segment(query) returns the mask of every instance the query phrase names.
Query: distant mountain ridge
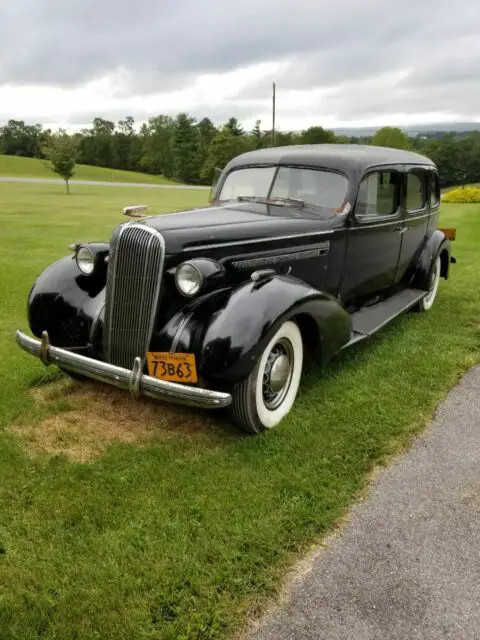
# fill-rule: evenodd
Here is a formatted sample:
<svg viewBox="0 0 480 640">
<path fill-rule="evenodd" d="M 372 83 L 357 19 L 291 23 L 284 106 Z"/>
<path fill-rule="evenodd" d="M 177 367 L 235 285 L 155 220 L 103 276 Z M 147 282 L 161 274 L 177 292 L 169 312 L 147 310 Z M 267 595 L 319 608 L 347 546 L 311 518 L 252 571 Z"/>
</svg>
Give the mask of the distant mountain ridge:
<svg viewBox="0 0 480 640">
<path fill-rule="evenodd" d="M 465 133 L 476 130 L 480 130 L 480 121 L 476 122 L 463 122 L 437 123 L 414 125 L 396 125 L 410 136 L 414 137 L 423 133 L 429 134 L 437 132 L 448 133 L 446 132 Z M 333 128 L 335 135 L 344 135 L 350 137 L 372 137 L 382 126 L 376 127 L 345 127 Z"/>
</svg>

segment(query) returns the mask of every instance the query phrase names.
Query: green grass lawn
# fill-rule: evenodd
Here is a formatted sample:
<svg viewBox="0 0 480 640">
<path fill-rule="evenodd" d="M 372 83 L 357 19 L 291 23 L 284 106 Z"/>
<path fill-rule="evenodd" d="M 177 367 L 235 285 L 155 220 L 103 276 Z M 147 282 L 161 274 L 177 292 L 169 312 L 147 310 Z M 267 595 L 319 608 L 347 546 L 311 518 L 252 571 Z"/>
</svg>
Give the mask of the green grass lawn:
<svg viewBox="0 0 480 640">
<path fill-rule="evenodd" d="M 173 184 L 173 181 L 167 179 L 162 176 L 154 176 L 142 173 L 77 164 L 73 180 L 83 180 L 117 182 L 138 183 L 142 183 Z M 44 161 L 37 159 L 12 156 L 0 155 L 0 176 L 7 177 L 20 177 L 37 178 L 58 179 L 58 176 L 52 172 Z"/>
<path fill-rule="evenodd" d="M 477 277 L 480 270 L 480 205 L 443 205 L 442 224 L 459 228 L 454 250 L 459 263 L 452 266 L 451 281 L 441 283 L 437 304 L 428 315 L 405 314 L 371 340 L 343 354 L 323 372 L 317 368 L 307 371 L 296 406 L 279 429 L 258 437 L 245 437 L 227 426 L 221 417 L 195 418 L 198 414 L 171 410 L 145 402 L 137 404 L 125 394 L 94 397 L 77 410 L 90 428 L 92 407 L 109 432 L 151 428 L 148 439 L 110 440 L 101 454 L 84 463 L 33 448 L 20 426 L 63 424 L 65 438 L 83 439 L 82 433 L 68 431 L 80 384 L 67 385 L 15 346 L 13 335 L 17 327 L 26 328 L 25 300 L 35 277 L 52 261 L 65 254 L 67 245 L 75 240 L 108 238 L 114 225 L 122 220 L 121 206 L 140 200 L 159 212 L 204 204 L 207 193 L 93 188 L 78 188 L 70 198 L 52 186 L 0 184 L 0 362 L 0 639 L 212 639 L 226 638 L 244 625 L 248 617 L 259 613 L 277 592 L 286 568 L 302 552 L 332 529 L 363 489 L 375 464 L 386 459 L 425 426 L 442 397 L 466 369 L 480 360 L 480 296 Z"/>
</svg>

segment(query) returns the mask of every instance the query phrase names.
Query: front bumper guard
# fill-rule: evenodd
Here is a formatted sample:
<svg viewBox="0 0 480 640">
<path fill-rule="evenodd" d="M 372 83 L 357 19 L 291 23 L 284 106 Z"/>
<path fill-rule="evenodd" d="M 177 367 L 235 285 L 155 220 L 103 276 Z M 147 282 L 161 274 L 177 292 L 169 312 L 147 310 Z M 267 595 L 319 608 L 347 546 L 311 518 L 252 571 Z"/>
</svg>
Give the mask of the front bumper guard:
<svg viewBox="0 0 480 640">
<path fill-rule="evenodd" d="M 143 368 L 141 358 L 136 358 L 133 364 L 133 369 L 129 370 L 64 349 L 51 345 L 46 330 L 42 335 L 42 341 L 31 337 L 17 329 L 16 334 L 16 342 L 22 349 L 41 360 L 44 365 L 55 364 L 62 368 L 86 377 L 101 381 L 129 391 L 135 396 L 142 395 L 182 405 L 208 409 L 224 408 L 231 404 L 232 399 L 230 394 L 161 380 L 142 374 Z"/>
</svg>

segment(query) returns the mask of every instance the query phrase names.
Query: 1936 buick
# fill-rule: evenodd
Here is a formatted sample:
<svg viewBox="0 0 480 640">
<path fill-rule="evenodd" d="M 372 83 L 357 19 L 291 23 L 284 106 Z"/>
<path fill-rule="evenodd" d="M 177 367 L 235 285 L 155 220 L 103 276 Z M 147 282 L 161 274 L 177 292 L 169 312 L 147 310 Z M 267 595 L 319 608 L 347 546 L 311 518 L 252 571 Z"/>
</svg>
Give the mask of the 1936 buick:
<svg viewBox="0 0 480 640">
<path fill-rule="evenodd" d="M 440 278 L 449 276 L 453 230 L 438 230 L 440 195 L 437 169 L 430 160 L 414 153 L 370 146 L 344 145 L 311 145 L 259 150 L 241 155 L 226 165 L 213 191 L 209 208 L 148 217 L 122 223 L 114 231 L 110 242 L 81 242 L 72 246 L 74 253 L 49 266 L 33 285 L 28 302 L 28 321 L 35 338 L 17 330 L 17 344 L 47 365 L 53 363 L 74 376 L 94 378 L 151 397 L 203 408 L 227 408 L 234 423 L 252 433 L 275 427 L 290 410 L 297 395 L 305 353 L 316 354 L 322 364 L 346 347 L 365 339 L 400 313 L 414 308 L 422 312 L 430 310 L 436 298 Z"/>
</svg>

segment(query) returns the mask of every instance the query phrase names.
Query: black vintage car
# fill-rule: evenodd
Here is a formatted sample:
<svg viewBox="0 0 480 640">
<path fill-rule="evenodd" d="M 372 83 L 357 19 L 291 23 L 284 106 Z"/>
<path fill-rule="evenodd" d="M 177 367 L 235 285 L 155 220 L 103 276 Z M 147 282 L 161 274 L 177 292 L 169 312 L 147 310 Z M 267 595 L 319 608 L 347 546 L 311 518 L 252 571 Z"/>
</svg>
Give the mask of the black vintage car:
<svg viewBox="0 0 480 640">
<path fill-rule="evenodd" d="M 304 354 L 315 354 L 324 363 L 339 351 L 366 338 L 405 310 L 429 311 L 435 301 L 440 277 L 447 278 L 451 261 L 450 230 L 438 230 L 440 193 L 437 169 L 429 159 L 410 152 L 369 146 L 345 145 L 310 145 L 260 150 L 244 154 L 231 161 L 221 173 L 208 208 L 128 221 L 116 227 L 109 242 L 84 242 L 71 246 L 75 253 L 56 262 L 41 275 L 32 288 L 28 302 L 29 325 L 36 339 L 17 330 L 17 344 L 47 365 L 53 363 L 74 376 L 94 378 L 151 397 L 202 408 L 227 408 L 234 423 L 252 433 L 275 427 L 291 409 L 300 383 Z"/>
</svg>

